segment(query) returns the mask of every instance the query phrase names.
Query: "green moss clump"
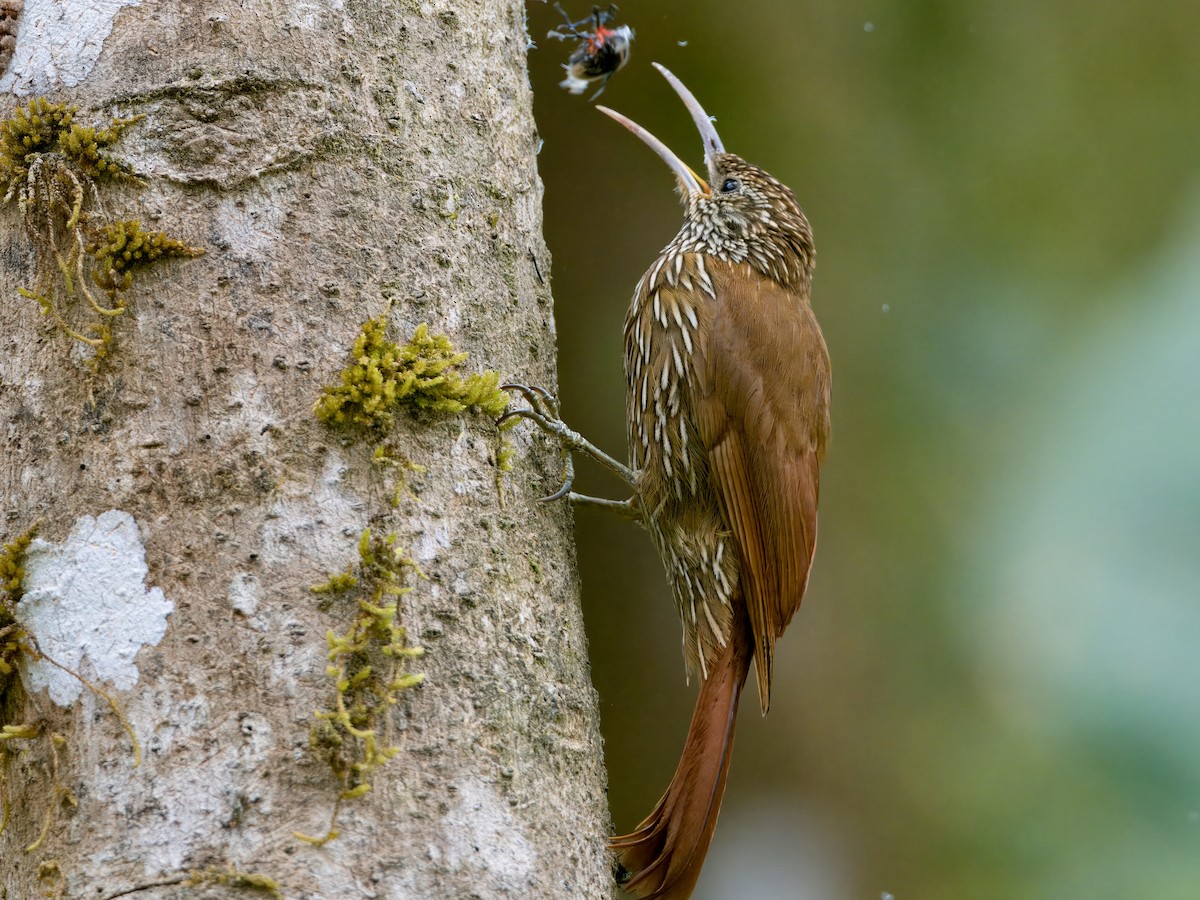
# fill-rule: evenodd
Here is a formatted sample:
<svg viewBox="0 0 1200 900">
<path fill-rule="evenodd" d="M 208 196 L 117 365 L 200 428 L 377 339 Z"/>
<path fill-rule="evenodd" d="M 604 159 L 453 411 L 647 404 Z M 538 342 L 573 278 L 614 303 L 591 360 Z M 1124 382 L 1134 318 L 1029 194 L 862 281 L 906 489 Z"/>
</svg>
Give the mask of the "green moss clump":
<svg viewBox="0 0 1200 900">
<path fill-rule="evenodd" d="M 63 900 L 67 895 L 67 880 L 59 861 L 55 859 L 50 859 L 39 863 L 37 875 L 43 897 L 55 900 Z"/>
<path fill-rule="evenodd" d="M 108 127 L 100 129 L 74 124 L 70 130 L 60 135 L 58 142 L 58 152 L 72 160 L 81 171 L 93 178 L 118 177 L 138 181 L 127 166 L 103 155 L 101 151 L 115 143 L 129 127 L 144 116 L 112 120 Z"/>
<path fill-rule="evenodd" d="M 78 107 L 40 97 L 32 100 L 24 107 L 18 107 L 10 118 L 0 123 L 0 185 L 4 186 L 6 202 L 21 193 L 31 173 L 46 156 L 54 154 L 78 174 L 87 178 L 124 177 L 135 180 L 127 167 L 105 156 L 103 151 L 117 141 L 125 130 L 141 118 L 113 119 L 105 129 L 85 126 L 73 122 Z"/>
<path fill-rule="evenodd" d="M 495 479 L 495 485 L 499 502 L 503 509 L 506 505 L 505 477 L 514 470 L 514 464 L 515 450 L 506 432 L 508 428 L 512 427 L 516 420 L 512 420 L 497 429 L 496 438 L 495 460 L 496 464 Z"/>
<path fill-rule="evenodd" d="M 89 222 L 99 207 L 97 183 L 119 177 L 140 184 L 129 168 L 104 154 L 140 116 L 113 120 L 99 128 L 76 123 L 77 107 L 36 97 L 0 124 L 0 186 L 4 191 L 4 203 L 16 199 L 22 212 L 25 230 L 35 252 L 35 285 L 18 289 L 21 295 L 32 300 L 69 337 L 93 348 L 95 365 L 108 353 L 112 338 L 111 320 L 127 309 L 123 292 L 132 284 L 131 268 L 164 256 L 196 257 L 201 251 L 158 232 L 142 232 L 136 220 L 121 220 L 99 227 L 89 242 Z M 108 304 L 102 303 L 88 286 L 93 281 L 108 292 Z"/>
<path fill-rule="evenodd" d="M 512 472 L 514 468 L 513 461 L 515 454 L 514 447 L 502 430 L 498 440 L 498 448 L 496 452 L 496 461 L 498 473 L 505 474 Z"/>
<path fill-rule="evenodd" d="M 60 137 L 70 131 L 77 108 L 51 102 L 44 98 L 35 98 L 25 107 L 18 107 L 10 118 L 0 124 L 0 177 L 3 177 L 7 193 L 20 184 L 28 174 L 30 157 L 55 151 Z"/>
<path fill-rule="evenodd" d="M 315 594 L 334 594 L 345 593 L 358 585 L 358 578 L 353 573 L 353 564 L 343 572 L 332 575 L 327 581 L 320 584 L 311 586 L 310 590 Z"/>
<path fill-rule="evenodd" d="M 326 835 L 317 837 L 295 832 L 296 838 L 319 846 L 337 837 L 336 820 L 341 803 L 366 795 L 371 789 L 370 778 L 374 770 L 394 757 L 400 750 L 387 739 L 388 714 L 402 692 L 422 683 L 424 675 L 407 672 L 408 660 L 424 655 L 421 646 L 408 646 L 406 629 L 399 623 L 399 598 L 411 590 L 406 584 L 409 573 L 421 574 L 415 563 L 396 546 L 396 535 L 376 539 L 368 527 L 359 539 L 357 564 L 312 589 L 319 593 L 355 591 L 357 611 L 345 634 L 327 633 L 329 664 L 326 671 L 334 686 L 334 705 L 316 712 L 317 723 L 312 734 L 312 746 L 325 754 L 332 769 L 342 784 Z"/>
<path fill-rule="evenodd" d="M 340 383 L 325 387 L 314 409 L 317 418 L 329 427 L 363 431 L 378 436 L 392 429 L 396 412 L 403 406 L 415 411 L 425 410 L 437 413 L 457 413 L 469 410 L 479 410 L 490 416 L 502 415 L 508 399 L 499 388 L 499 375 L 491 370 L 463 377 L 458 368 L 468 357 L 468 353 L 455 351 L 449 339 L 443 335 L 430 335 L 426 323 L 420 325 L 403 348 L 386 338 L 387 317 L 381 316 L 365 322 L 352 350 L 352 363 L 343 370 Z"/>
<path fill-rule="evenodd" d="M 16 606 L 23 594 L 25 556 L 39 526 L 35 524 L 12 541 L 4 544 L 0 556 L 0 698 L 4 694 L 15 671 L 17 658 L 23 650 L 22 641 L 26 634 L 15 619 Z"/>
<path fill-rule="evenodd" d="M 19 658 L 27 650 L 25 642 L 28 636 L 15 617 L 16 607 L 24 593 L 25 560 L 28 549 L 37 531 L 36 523 L 25 532 L 4 545 L 0 553 L 0 708 L 3 708 L 3 700 L 15 677 Z M 0 725 L 0 835 L 7 829 L 10 813 L 7 785 L 7 774 L 11 742 L 37 739 L 42 733 L 38 726 L 26 723 Z"/>
<path fill-rule="evenodd" d="M 13 606 L 21 598 L 23 587 L 25 557 L 39 526 L 35 524 L 12 541 L 4 544 L 0 556 L 0 610 Z"/>
<path fill-rule="evenodd" d="M 131 287 L 135 271 L 162 258 L 195 258 L 204 254 L 204 250 L 189 245 L 162 232 L 142 230 L 139 220 L 118 220 L 107 224 L 94 234 L 87 248 L 94 261 L 92 272 L 93 280 L 100 286 L 111 291 L 124 291 Z"/>
</svg>

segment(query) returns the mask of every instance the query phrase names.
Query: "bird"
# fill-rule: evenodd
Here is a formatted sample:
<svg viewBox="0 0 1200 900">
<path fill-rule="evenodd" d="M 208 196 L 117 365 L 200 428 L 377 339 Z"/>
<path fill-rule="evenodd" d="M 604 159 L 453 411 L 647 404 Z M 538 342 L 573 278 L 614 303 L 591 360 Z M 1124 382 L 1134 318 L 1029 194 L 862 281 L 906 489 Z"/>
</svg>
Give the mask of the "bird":
<svg viewBox="0 0 1200 900">
<path fill-rule="evenodd" d="M 694 890 L 717 822 L 729 770 L 739 701 L 752 666 L 762 715 L 769 709 L 775 646 L 802 602 L 816 549 L 819 473 L 830 432 L 831 367 L 827 347 L 810 302 L 815 256 L 812 228 L 791 190 L 765 170 L 726 150 L 710 117 L 675 74 L 655 63 L 690 113 L 704 143 L 705 179 L 643 127 L 605 106 L 596 108 L 625 126 L 664 160 L 675 176 L 684 211 L 683 225 L 637 283 L 624 327 L 629 466 L 606 455 L 560 420 L 557 400 L 546 391 L 512 384 L 531 405 L 504 415 L 530 419 L 558 438 L 568 461 L 565 484 L 549 498 L 612 509 L 644 524 L 661 556 L 683 626 L 683 648 L 687 672 L 700 681 L 698 695 L 677 770 L 657 806 L 631 833 L 611 838 L 624 891 L 643 900 L 685 900 Z M 626 481 L 634 495 L 621 502 L 572 493 L 572 451 L 590 455 Z"/>
</svg>

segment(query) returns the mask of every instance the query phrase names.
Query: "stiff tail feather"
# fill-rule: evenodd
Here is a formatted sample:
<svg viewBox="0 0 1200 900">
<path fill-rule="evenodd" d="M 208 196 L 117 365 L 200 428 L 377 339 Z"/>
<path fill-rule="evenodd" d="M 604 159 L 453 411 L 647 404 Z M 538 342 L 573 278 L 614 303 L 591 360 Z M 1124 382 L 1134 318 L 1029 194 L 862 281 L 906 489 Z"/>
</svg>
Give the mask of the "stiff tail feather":
<svg viewBox="0 0 1200 900">
<path fill-rule="evenodd" d="M 749 627 L 744 614 L 735 618 L 732 634 L 724 652 L 701 685 L 681 758 L 667 791 L 652 812 L 632 833 L 610 839 L 610 848 L 619 852 L 621 866 L 630 874 L 622 889 L 641 900 L 687 900 L 695 886 L 718 819 L 731 757 L 738 704 L 754 651 Z"/>
</svg>

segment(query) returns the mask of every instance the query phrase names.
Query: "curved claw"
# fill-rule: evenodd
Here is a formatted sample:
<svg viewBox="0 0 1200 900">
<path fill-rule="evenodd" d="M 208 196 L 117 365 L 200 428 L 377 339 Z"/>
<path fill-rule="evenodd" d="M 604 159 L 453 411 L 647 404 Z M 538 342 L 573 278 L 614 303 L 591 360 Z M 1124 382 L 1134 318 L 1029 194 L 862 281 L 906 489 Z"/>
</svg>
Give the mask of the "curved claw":
<svg viewBox="0 0 1200 900">
<path fill-rule="evenodd" d="M 524 384 L 515 382 L 507 382 L 499 385 L 499 390 L 510 391 L 516 391 L 524 395 L 529 399 L 528 395 L 533 392 L 533 388 Z"/>
<path fill-rule="evenodd" d="M 497 427 L 503 427 L 508 422 L 518 418 L 532 421 L 544 430 L 550 433 L 555 433 L 554 424 L 562 424 L 556 419 L 551 419 L 537 409 L 519 408 L 507 412 L 496 420 Z M 560 448 L 564 459 L 564 480 L 560 488 L 550 495 L 540 498 L 540 502 L 551 502 L 561 499 L 569 494 L 573 485 L 574 473 L 573 459 L 567 446 L 560 444 Z M 514 386 L 513 390 L 519 390 L 525 386 L 518 387 Z M 530 399 L 531 406 L 536 401 Z"/>
<path fill-rule="evenodd" d="M 499 386 L 501 390 L 518 392 L 536 411 L 541 412 L 543 403 L 556 417 L 559 412 L 559 406 L 557 398 L 545 388 L 517 383 L 506 383 Z"/>
<path fill-rule="evenodd" d="M 565 482 L 563 486 L 557 491 L 550 495 L 538 499 L 539 503 L 550 503 L 562 499 L 568 495 L 572 486 L 570 482 Z"/>
<path fill-rule="evenodd" d="M 541 411 L 541 396 L 538 389 L 519 383 L 504 383 L 499 386 L 500 390 L 519 393 L 524 401 L 530 405 L 535 411 Z"/>
<path fill-rule="evenodd" d="M 519 383 L 512 382 L 502 384 L 498 387 L 502 390 L 510 390 L 519 392 L 528 400 L 533 400 L 535 396 L 541 399 L 551 401 L 554 399 L 553 395 L 543 387 L 535 385 L 526 385 Z"/>
<path fill-rule="evenodd" d="M 569 451 L 563 448 L 564 462 L 564 479 L 563 483 L 557 491 L 545 497 L 539 498 L 539 502 L 548 503 L 563 499 L 570 493 L 573 485 L 574 473 L 573 457 Z"/>
</svg>

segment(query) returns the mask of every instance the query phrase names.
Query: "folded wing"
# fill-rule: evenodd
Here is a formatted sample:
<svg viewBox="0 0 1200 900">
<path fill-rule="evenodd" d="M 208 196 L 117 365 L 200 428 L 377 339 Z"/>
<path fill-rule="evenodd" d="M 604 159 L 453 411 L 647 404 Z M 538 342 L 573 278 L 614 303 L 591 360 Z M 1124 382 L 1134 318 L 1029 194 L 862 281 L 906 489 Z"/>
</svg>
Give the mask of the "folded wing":
<svg viewBox="0 0 1200 900">
<path fill-rule="evenodd" d="M 774 281 L 730 272 L 728 277 L 714 277 L 718 299 L 708 345 L 697 354 L 697 425 L 724 514 L 741 554 L 741 585 L 755 642 L 754 651 L 760 702 L 764 714 L 769 705 L 774 645 L 791 620 L 803 597 L 816 545 L 819 468 L 829 427 L 829 363 L 824 341 L 806 299 Z M 780 306 L 793 308 L 781 317 Z"/>
</svg>

